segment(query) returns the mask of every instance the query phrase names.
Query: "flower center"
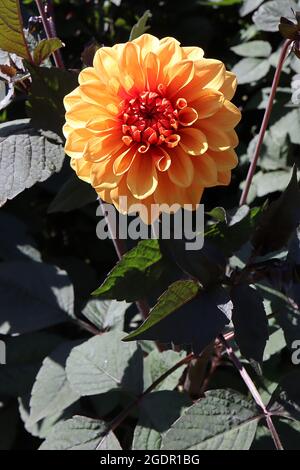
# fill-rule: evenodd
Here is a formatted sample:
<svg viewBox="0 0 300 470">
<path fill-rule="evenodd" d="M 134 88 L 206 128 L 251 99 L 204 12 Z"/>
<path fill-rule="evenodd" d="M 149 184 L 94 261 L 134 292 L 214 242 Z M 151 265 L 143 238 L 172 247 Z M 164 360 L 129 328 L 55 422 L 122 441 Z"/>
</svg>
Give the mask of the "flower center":
<svg viewBox="0 0 300 470">
<path fill-rule="evenodd" d="M 171 101 L 155 92 L 149 91 L 145 91 L 134 98 L 125 101 L 121 116 L 123 137 L 122 139 L 125 144 L 129 146 L 133 142 L 145 144 L 144 151 L 148 150 L 150 145 L 158 145 L 165 143 L 169 146 L 173 146 L 177 145 L 179 137 L 175 133 L 178 128 L 178 109 L 173 107 Z"/>
</svg>

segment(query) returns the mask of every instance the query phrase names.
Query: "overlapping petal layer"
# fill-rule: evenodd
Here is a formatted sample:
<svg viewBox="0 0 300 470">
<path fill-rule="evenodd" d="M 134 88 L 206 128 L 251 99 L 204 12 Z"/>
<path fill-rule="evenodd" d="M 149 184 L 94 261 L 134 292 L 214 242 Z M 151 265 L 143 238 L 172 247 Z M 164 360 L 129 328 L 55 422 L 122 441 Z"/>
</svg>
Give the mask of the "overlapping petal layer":
<svg viewBox="0 0 300 470">
<path fill-rule="evenodd" d="M 204 58 L 203 50 L 197 47 L 181 47 L 179 42 L 172 38 L 158 39 L 148 33 L 131 42 L 99 49 L 94 58 L 93 67 L 86 68 L 79 74 L 79 86 L 71 93 L 65 97 L 66 119 L 64 134 L 66 138 L 65 151 L 71 158 L 71 165 L 78 177 L 91 184 L 102 199 L 113 204 L 122 212 L 126 212 L 126 208 L 120 206 L 121 197 L 127 196 L 129 204 L 155 204 L 173 205 L 198 204 L 205 187 L 230 184 L 231 171 L 237 164 L 237 157 L 234 149 L 239 142 L 234 130 L 240 119 L 240 111 L 231 103 L 236 87 L 236 77 L 226 70 L 222 61 Z"/>
</svg>

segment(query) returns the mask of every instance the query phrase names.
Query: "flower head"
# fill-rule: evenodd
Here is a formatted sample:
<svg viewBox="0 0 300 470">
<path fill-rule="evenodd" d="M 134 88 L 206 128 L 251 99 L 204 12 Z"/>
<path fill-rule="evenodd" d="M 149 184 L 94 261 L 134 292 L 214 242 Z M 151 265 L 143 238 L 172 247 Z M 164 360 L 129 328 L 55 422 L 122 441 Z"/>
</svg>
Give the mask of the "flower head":
<svg viewBox="0 0 300 470">
<path fill-rule="evenodd" d="M 172 205 L 199 204 L 204 187 L 230 184 L 231 170 L 238 164 L 234 148 L 239 144 L 234 128 L 240 120 L 240 111 L 230 102 L 236 89 L 236 79 L 233 73 L 226 71 L 224 64 L 217 60 L 203 58 L 203 50 L 197 47 L 181 47 L 179 42 L 172 38 L 158 39 L 148 33 L 131 42 L 99 49 L 94 56 L 93 67 L 86 67 L 79 75 L 79 86 L 65 98 L 66 122 L 64 129 L 66 140 L 65 151 L 71 158 L 71 165 L 80 178 L 90 183 L 104 201 L 112 203 L 122 212 L 120 205 L 123 196 L 127 196 L 128 206 L 135 203 Z"/>
</svg>

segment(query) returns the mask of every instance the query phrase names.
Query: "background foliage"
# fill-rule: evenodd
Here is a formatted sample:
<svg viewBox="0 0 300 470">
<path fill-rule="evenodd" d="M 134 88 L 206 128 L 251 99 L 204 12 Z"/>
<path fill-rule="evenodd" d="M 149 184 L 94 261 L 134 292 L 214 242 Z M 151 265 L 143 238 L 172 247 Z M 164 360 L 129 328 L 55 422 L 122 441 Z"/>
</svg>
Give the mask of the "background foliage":
<svg viewBox="0 0 300 470">
<path fill-rule="evenodd" d="M 300 191 L 296 173 L 299 165 L 300 125 L 299 102 L 293 98 L 292 78 L 300 72 L 300 60 L 292 55 L 287 59 L 259 164 L 246 206 L 237 209 L 239 197 L 254 148 L 282 43 L 278 25 L 281 16 L 293 18 L 291 7 L 297 10 L 298 2 L 285 0 L 188 0 L 113 0 L 109 1 L 55 0 L 54 7 L 58 39 L 46 42 L 35 1 L 21 1 L 21 17 L 16 0 L 0 0 L 0 121 L 0 339 L 6 343 L 7 365 L 0 365 L 0 449 L 7 449 L 178 449 L 268 449 L 274 446 L 262 415 L 219 342 L 214 348 L 214 340 L 224 330 L 270 411 L 284 447 L 288 449 L 299 449 L 300 372 L 291 360 L 293 342 L 300 339 L 300 247 L 298 226 L 300 221 Z M 143 21 L 133 27 L 146 10 L 151 10 L 150 32 L 160 37 L 173 35 L 185 45 L 199 45 L 205 49 L 206 56 L 220 59 L 236 72 L 240 83 L 235 102 L 242 110 L 243 118 L 238 130 L 240 141 L 238 151 L 240 162 L 229 187 L 205 190 L 204 201 L 207 213 L 205 247 L 200 252 L 185 252 L 182 241 L 174 240 L 163 244 L 154 240 L 138 243 L 118 264 L 111 242 L 98 240 L 95 233 L 97 200 L 93 191 L 74 176 L 64 155 L 61 129 L 64 118 L 62 97 L 76 86 L 78 70 L 89 64 L 96 47 L 123 41 L 143 31 Z M 153 308 L 151 315 L 144 324 L 134 302 L 146 298 Z M 50 54 L 61 47 L 65 70 L 54 68 Z M 158 379 L 178 362 L 178 367 L 162 381 Z M 191 355 L 204 351 L 199 360 Z M 8 9 L 11 23 L 7 27 Z"/>
</svg>

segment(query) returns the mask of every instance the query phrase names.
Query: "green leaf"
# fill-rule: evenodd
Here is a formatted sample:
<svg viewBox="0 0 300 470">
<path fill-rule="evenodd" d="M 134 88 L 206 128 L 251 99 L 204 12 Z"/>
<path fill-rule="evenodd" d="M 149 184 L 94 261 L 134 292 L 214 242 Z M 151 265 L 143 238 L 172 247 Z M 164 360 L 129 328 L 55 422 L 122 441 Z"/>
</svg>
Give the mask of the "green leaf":
<svg viewBox="0 0 300 470">
<path fill-rule="evenodd" d="M 231 291 L 231 298 L 233 302 L 232 320 L 234 325 L 235 339 L 242 353 L 247 359 L 252 360 L 262 363 L 264 351 L 269 336 L 268 331 L 268 322 L 263 303 L 263 299 L 260 293 L 248 285 L 246 284 L 240 284 L 233 287 Z"/>
<path fill-rule="evenodd" d="M 60 39 L 56 38 L 51 38 L 49 39 L 45 39 L 41 40 L 35 48 L 33 54 L 33 58 L 35 65 L 39 65 L 46 59 L 54 52 L 60 48 L 64 46 L 64 45 Z"/>
<path fill-rule="evenodd" d="M 123 257 L 112 270 L 104 282 L 92 295 L 96 295 L 104 299 L 126 300 L 128 302 L 132 302 L 140 299 L 146 296 L 151 291 L 153 286 L 159 281 L 165 269 L 166 265 L 159 248 L 159 244 L 157 240 L 143 240 L 134 248 L 125 254 Z"/>
<path fill-rule="evenodd" d="M 175 365 L 179 361 L 184 358 L 185 354 L 175 352 L 170 350 L 161 352 L 154 350 L 144 359 L 144 389 L 148 388 L 151 384 L 161 376 Z M 159 384 L 156 388 L 156 390 L 172 390 L 177 387 L 180 378 L 186 365 L 182 365 L 171 374 L 167 376 L 165 380 Z"/>
<path fill-rule="evenodd" d="M 124 319 L 125 313 L 130 304 L 126 302 L 120 302 L 112 300 L 103 301 L 96 299 L 91 299 L 86 305 L 82 311 L 82 314 L 93 324 L 100 330 L 106 330 L 114 327 L 121 324 L 121 322 L 124 323 Z"/>
<path fill-rule="evenodd" d="M 244 0 L 243 3 L 243 4 L 240 9 L 240 14 L 242 17 L 247 15 L 257 8 L 264 0 Z"/>
<path fill-rule="evenodd" d="M 165 293 L 159 298 L 157 303 L 151 311 L 149 316 L 139 328 L 124 338 L 124 341 L 129 341 L 136 338 L 141 338 L 141 335 L 152 327 L 160 322 L 192 299 L 198 294 L 200 286 L 197 282 L 190 280 L 185 281 L 177 281 L 171 285 Z"/>
<path fill-rule="evenodd" d="M 152 311 L 155 315 L 153 320 L 152 313 L 139 329 L 127 336 L 125 340 L 137 339 L 152 340 L 157 340 L 163 343 L 190 344 L 197 355 L 224 330 L 225 326 L 229 323 L 231 315 L 232 304 L 226 291 L 219 287 L 205 291 L 200 291 L 198 295 L 185 304 L 178 308 L 183 299 L 179 295 L 179 300 L 178 304 L 172 302 L 172 296 L 174 299 L 174 287 L 171 287 L 159 300 L 157 305 Z M 187 284 L 183 293 L 179 290 L 180 295 L 187 295 Z M 164 299 L 170 299 L 167 304 Z M 166 304 L 168 308 L 164 308 Z"/>
<path fill-rule="evenodd" d="M 238 55 L 244 57 L 268 57 L 272 54 L 272 49 L 270 43 L 266 41 L 252 41 L 245 43 L 232 47 L 230 49 Z"/>
<path fill-rule="evenodd" d="M 280 249 L 287 244 L 292 233 L 300 223 L 300 191 L 297 176 L 296 166 L 294 167 L 291 179 L 286 189 L 278 199 L 272 203 L 270 205 L 266 210 L 262 212 L 252 239 L 253 245 L 258 252 L 263 255 Z"/>
<path fill-rule="evenodd" d="M 96 449 L 101 437 L 106 430 L 106 425 L 104 422 L 81 416 L 76 416 L 71 419 L 58 423 L 49 434 L 44 442 L 40 447 L 39 450 L 96 450 Z M 112 449 L 116 449 L 116 439 L 114 435 L 110 433 L 110 440 L 113 440 L 114 446 Z"/>
<path fill-rule="evenodd" d="M 202 248 L 198 250 L 188 250 L 186 247 L 186 238 L 178 239 L 172 238 L 169 240 L 161 239 L 160 243 L 162 250 L 170 259 L 174 263 L 178 265 L 184 272 L 197 279 L 205 286 L 217 284 L 224 276 L 227 260 L 222 251 L 216 243 L 207 237 L 205 237 L 204 244 Z"/>
<path fill-rule="evenodd" d="M 267 75 L 270 68 L 270 64 L 268 60 L 248 57 L 241 60 L 234 66 L 232 71 L 237 75 L 239 85 L 253 82 L 257 82 Z"/>
<path fill-rule="evenodd" d="M 44 332 L 35 332 L 33 333 L 23 334 L 19 336 L 9 336 L 0 338 L 5 342 L 6 348 L 6 365 L 0 367 L 0 396 L 15 397 L 23 396 L 29 393 L 43 360 L 63 339 L 56 335 Z"/>
<path fill-rule="evenodd" d="M 54 132 L 63 137 L 62 128 L 65 121 L 65 109 L 63 103 L 64 97 L 78 86 L 78 76 L 76 73 L 54 67 L 51 68 L 28 65 L 32 81 L 27 107 L 27 112 L 31 120 L 33 126 L 37 129 L 41 129 Z"/>
<path fill-rule="evenodd" d="M 187 395 L 174 391 L 157 391 L 159 392 L 154 392 L 144 398 L 140 406 L 140 413 L 139 420 L 135 429 L 132 446 L 133 450 L 161 450 L 162 434 L 167 431 L 170 427 L 181 415 L 184 410 L 185 409 L 192 404 Z"/>
<path fill-rule="evenodd" d="M 61 344 L 47 357 L 44 360 L 41 368 L 38 373 L 31 392 L 29 426 L 45 417 L 52 416 L 64 410 L 79 399 L 80 395 L 71 388 L 67 378 L 65 369 L 66 361 L 73 347 L 78 346 L 78 341 L 69 341 Z"/>
<path fill-rule="evenodd" d="M 300 421 L 300 371 L 294 371 L 289 374 L 282 379 L 274 392 L 268 405 L 268 408 L 272 413 Z"/>
<path fill-rule="evenodd" d="M 74 307 L 74 291 L 66 272 L 56 267 L 42 263 L 29 262 L 23 261 L 13 261 L 0 263 L 0 300 L 1 304 L 0 319 L 0 333 L 5 334 L 15 334 L 38 330 L 46 327 L 64 322 L 68 320 L 68 315 L 72 316 Z"/>
<path fill-rule="evenodd" d="M 96 336 L 77 347 L 73 349 L 67 361 L 66 371 L 68 379 L 73 389 L 83 396 L 93 395 L 107 392 L 107 391 L 121 387 L 129 392 L 138 393 L 142 390 L 143 384 L 143 355 L 141 350 L 136 343 L 123 343 L 121 340 L 124 334 L 114 330 L 100 336 Z"/>
<path fill-rule="evenodd" d="M 150 27 L 151 26 L 147 25 L 148 21 L 151 19 L 152 15 L 150 11 L 151 10 L 146 10 L 142 16 L 133 27 L 131 31 L 129 40 L 131 41 L 135 39 L 136 39 L 147 31 Z"/>
<path fill-rule="evenodd" d="M 171 427 L 169 431 L 164 435 L 163 440 L 162 450 L 248 450 L 254 438 L 259 418 L 256 407 L 245 399 L 240 394 L 225 390 L 215 390 L 206 393 L 205 397 L 189 408 L 184 413 Z"/>
<path fill-rule="evenodd" d="M 283 16 L 290 19 L 294 19 L 293 9 L 295 12 L 297 9 L 297 4 L 294 0 L 289 0 L 288 5 L 286 0 L 274 0 L 265 2 L 253 15 L 253 20 L 255 24 L 259 30 L 266 31 L 277 32 L 281 17 Z"/>
<path fill-rule="evenodd" d="M 20 2 L 17 0 L 1 0 L 0 5 L 0 49 L 16 54 L 21 57 L 30 61 L 32 60 L 24 35 L 22 17 L 20 7 Z"/>
<path fill-rule="evenodd" d="M 74 210 L 79 209 L 97 200 L 97 194 L 90 184 L 88 184 L 79 179 L 76 175 L 72 175 L 61 188 L 51 203 L 48 209 L 48 213 L 67 212 Z"/>
<path fill-rule="evenodd" d="M 11 121 L 0 125 L 0 206 L 4 204 L 8 199 L 12 199 L 27 188 L 29 188 L 38 182 L 46 181 L 53 173 L 57 172 L 61 169 L 65 155 L 62 146 L 62 141 L 57 135 L 53 134 L 44 135 L 39 131 L 35 130 L 28 119 Z"/>
<path fill-rule="evenodd" d="M 29 234 L 29 230 L 25 224 L 11 214 L 1 211 L 0 214 L 0 258 L 6 261 L 19 260 L 26 260 L 41 261 L 41 254 L 38 250 L 35 241 Z"/>
</svg>

